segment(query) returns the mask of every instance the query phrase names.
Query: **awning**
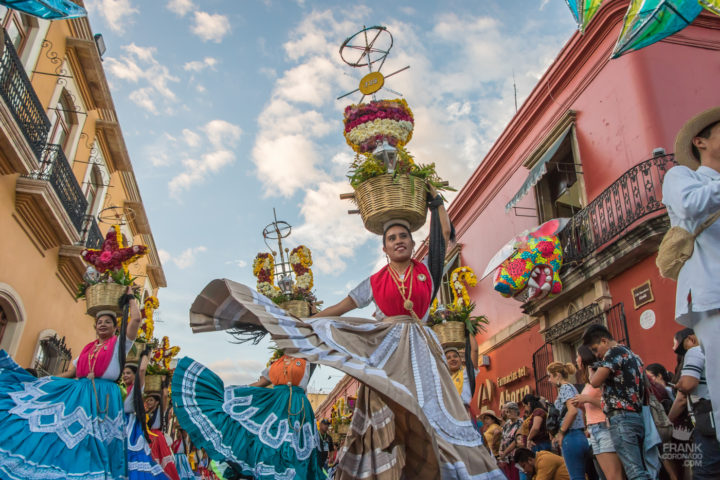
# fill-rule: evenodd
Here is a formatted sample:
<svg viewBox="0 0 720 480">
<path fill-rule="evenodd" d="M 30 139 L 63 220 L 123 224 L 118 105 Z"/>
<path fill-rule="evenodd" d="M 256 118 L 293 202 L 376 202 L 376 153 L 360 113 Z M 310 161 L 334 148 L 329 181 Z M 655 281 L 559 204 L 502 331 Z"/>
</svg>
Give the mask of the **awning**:
<svg viewBox="0 0 720 480">
<path fill-rule="evenodd" d="M 506 212 L 510 211 L 537 183 L 547 172 L 547 163 L 552 159 L 571 130 L 572 126 L 570 124 L 562 133 L 551 146 L 543 155 L 535 166 L 531 169 L 527 178 L 519 190 L 505 207 Z"/>
</svg>

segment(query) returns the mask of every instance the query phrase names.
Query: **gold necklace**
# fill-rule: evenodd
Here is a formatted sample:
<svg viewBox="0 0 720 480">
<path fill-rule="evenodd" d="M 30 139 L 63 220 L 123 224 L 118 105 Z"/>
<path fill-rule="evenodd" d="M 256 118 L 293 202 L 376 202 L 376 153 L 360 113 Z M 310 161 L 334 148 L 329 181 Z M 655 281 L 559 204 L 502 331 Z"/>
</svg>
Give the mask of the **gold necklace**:
<svg viewBox="0 0 720 480">
<path fill-rule="evenodd" d="M 410 278 L 409 291 L 406 297 L 406 288 L 404 284 L 404 280 L 400 280 L 399 275 L 389 264 L 388 267 L 390 275 L 398 290 L 404 302 L 402 306 L 412 314 L 414 305 L 411 300 L 413 284 L 413 266 L 412 262 L 403 275 L 405 279 L 408 274 Z"/>
</svg>

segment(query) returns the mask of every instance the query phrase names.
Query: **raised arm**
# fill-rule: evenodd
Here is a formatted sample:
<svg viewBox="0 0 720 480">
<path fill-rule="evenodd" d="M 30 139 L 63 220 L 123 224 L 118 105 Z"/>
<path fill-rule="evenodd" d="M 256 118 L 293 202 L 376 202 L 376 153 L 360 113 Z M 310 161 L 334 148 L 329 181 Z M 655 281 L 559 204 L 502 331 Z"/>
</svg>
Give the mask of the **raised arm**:
<svg viewBox="0 0 720 480">
<path fill-rule="evenodd" d="M 322 317 L 337 316 L 341 316 L 346 313 L 357 308 L 354 300 L 349 296 L 340 302 L 321 311 L 311 317 Z"/>
<path fill-rule="evenodd" d="M 126 338 L 133 341 L 137 338 L 137 334 L 142 322 L 142 317 L 140 312 L 139 303 L 134 296 L 129 302 L 129 317 L 126 334 Z M 128 286 L 126 293 L 132 296 L 133 292 L 132 286 Z"/>
<path fill-rule="evenodd" d="M 144 387 L 145 377 L 149 360 L 148 354 L 143 354 L 138 369 L 138 380 L 141 391 Z"/>
<path fill-rule="evenodd" d="M 474 335 L 470 335 L 470 345 L 471 357 L 473 365 L 474 371 L 478 371 L 478 346 L 477 341 Z"/>
<path fill-rule="evenodd" d="M 434 208 L 434 205 L 438 204 L 437 209 L 442 229 L 442 232 L 446 246 L 449 241 L 451 233 L 451 223 L 443 202 L 435 187 L 429 184 L 429 196 L 433 198 L 430 199 L 430 208 Z"/>
</svg>

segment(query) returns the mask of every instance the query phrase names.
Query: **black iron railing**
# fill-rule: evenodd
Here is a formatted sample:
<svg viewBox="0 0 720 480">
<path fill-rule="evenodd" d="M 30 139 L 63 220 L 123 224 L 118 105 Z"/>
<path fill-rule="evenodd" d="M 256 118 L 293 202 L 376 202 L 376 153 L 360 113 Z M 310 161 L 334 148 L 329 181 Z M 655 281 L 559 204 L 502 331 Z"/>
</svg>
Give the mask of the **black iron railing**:
<svg viewBox="0 0 720 480">
<path fill-rule="evenodd" d="M 88 248 L 96 249 L 100 249 L 104 240 L 95 217 L 91 215 L 85 215 L 84 224 L 81 239 L 82 244 Z"/>
<path fill-rule="evenodd" d="M 53 187 L 70 219 L 78 233 L 82 232 L 84 219 L 88 204 L 60 145 L 54 144 L 46 144 L 42 152 L 39 170 L 27 176 L 32 178 L 49 181 Z"/>
<path fill-rule="evenodd" d="M 570 222 L 559 235 L 563 248 L 565 265 L 572 265 L 583 260 L 599 248 L 616 237 L 638 220 L 647 215 L 665 208 L 661 202 L 662 196 L 662 181 L 667 170 L 676 164 L 673 154 L 668 154 L 651 158 L 636 165 L 626 172 L 587 206 L 572 217 Z"/>
<path fill-rule="evenodd" d="M 23 67 L 9 36 L 5 32 L 4 37 L 4 50 L 0 58 L 0 94 L 12 112 L 15 119 L 39 161 L 49 132 L 50 123 Z"/>
</svg>

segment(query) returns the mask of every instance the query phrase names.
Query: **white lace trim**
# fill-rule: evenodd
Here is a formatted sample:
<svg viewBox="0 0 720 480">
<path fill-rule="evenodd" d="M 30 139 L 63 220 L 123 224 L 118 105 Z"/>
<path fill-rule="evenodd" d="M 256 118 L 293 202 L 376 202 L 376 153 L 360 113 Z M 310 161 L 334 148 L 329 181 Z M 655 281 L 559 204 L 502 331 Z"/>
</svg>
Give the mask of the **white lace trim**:
<svg viewBox="0 0 720 480">
<path fill-rule="evenodd" d="M 239 423 L 247 430 L 257 436 L 262 443 L 274 449 L 278 449 L 284 442 L 290 444 L 299 460 L 305 460 L 309 458 L 316 446 L 316 440 L 311 423 L 305 423 L 301 425 L 299 421 L 294 421 L 294 428 L 290 428 L 288 419 L 283 419 L 278 421 L 278 417 L 273 413 L 269 414 L 260 425 L 251 418 L 258 412 L 258 408 L 250 406 L 252 402 L 252 395 L 235 396 L 235 388 L 229 387 L 225 389 L 224 396 L 223 410 L 232 418 Z M 270 431 L 277 422 L 277 434 L 273 436 Z"/>
<path fill-rule="evenodd" d="M 464 421 L 455 419 L 447 410 L 444 403 L 438 366 L 433 356 L 430 352 L 429 346 L 416 326 L 412 325 L 410 329 L 410 339 L 411 364 L 416 387 L 418 401 L 429 423 L 438 435 L 450 443 L 456 445 L 473 447 L 482 445 L 482 437 L 475 429 L 469 420 Z"/>
<path fill-rule="evenodd" d="M 66 407 L 64 402 L 52 403 L 38 400 L 49 392 L 42 391 L 42 387 L 51 381 L 51 377 L 45 377 L 33 382 L 23 383 L 23 390 L 9 394 L 16 406 L 9 410 L 10 414 L 16 415 L 28 421 L 30 431 L 36 433 L 55 433 L 65 444 L 69 449 L 73 449 L 88 436 L 93 436 L 106 444 L 114 439 L 124 440 L 124 422 L 123 413 L 119 411 L 115 417 L 91 418 L 82 407 L 78 406 L 69 416 L 64 413 Z"/>
<path fill-rule="evenodd" d="M 499 468 L 491 471 L 475 475 L 470 475 L 467 470 L 466 466 L 461 462 L 454 463 L 444 463 L 440 465 L 442 480 L 506 480 L 506 477 Z"/>
<path fill-rule="evenodd" d="M 9 480 L 25 480 L 29 479 L 46 480 L 63 480 L 67 479 L 88 480 L 106 480 L 108 476 L 105 470 L 90 472 L 84 472 L 70 473 L 66 472 L 54 465 L 41 465 L 30 461 L 21 455 L 15 454 L 0 448 L 0 473 L 4 474 Z"/>
<path fill-rule="evenodd" d="M 225 460 L 237 464 L 242 470 L 252 472 L 256 477 L 265 476 L 272 476 L 277 480 L 293 480 L 297 476 L 294 468 L 288 468 L 282 472 L 276 472 L 274 465 L 267 465 L 261 462 L 253 466 L 237 458 L 229 447 L 222 442 L 222 434 L 197 406 L 196 393 L 196 386 L 200 373 L 206 368 L 197 362 L 193 362 L 187 369 L 182 379 L 182 395 L 190 396 L 190 402 L 186 402 L 184 407 L 187 411 L 189 420 L 200 430 L 202 435 Z"/>
</svg>

